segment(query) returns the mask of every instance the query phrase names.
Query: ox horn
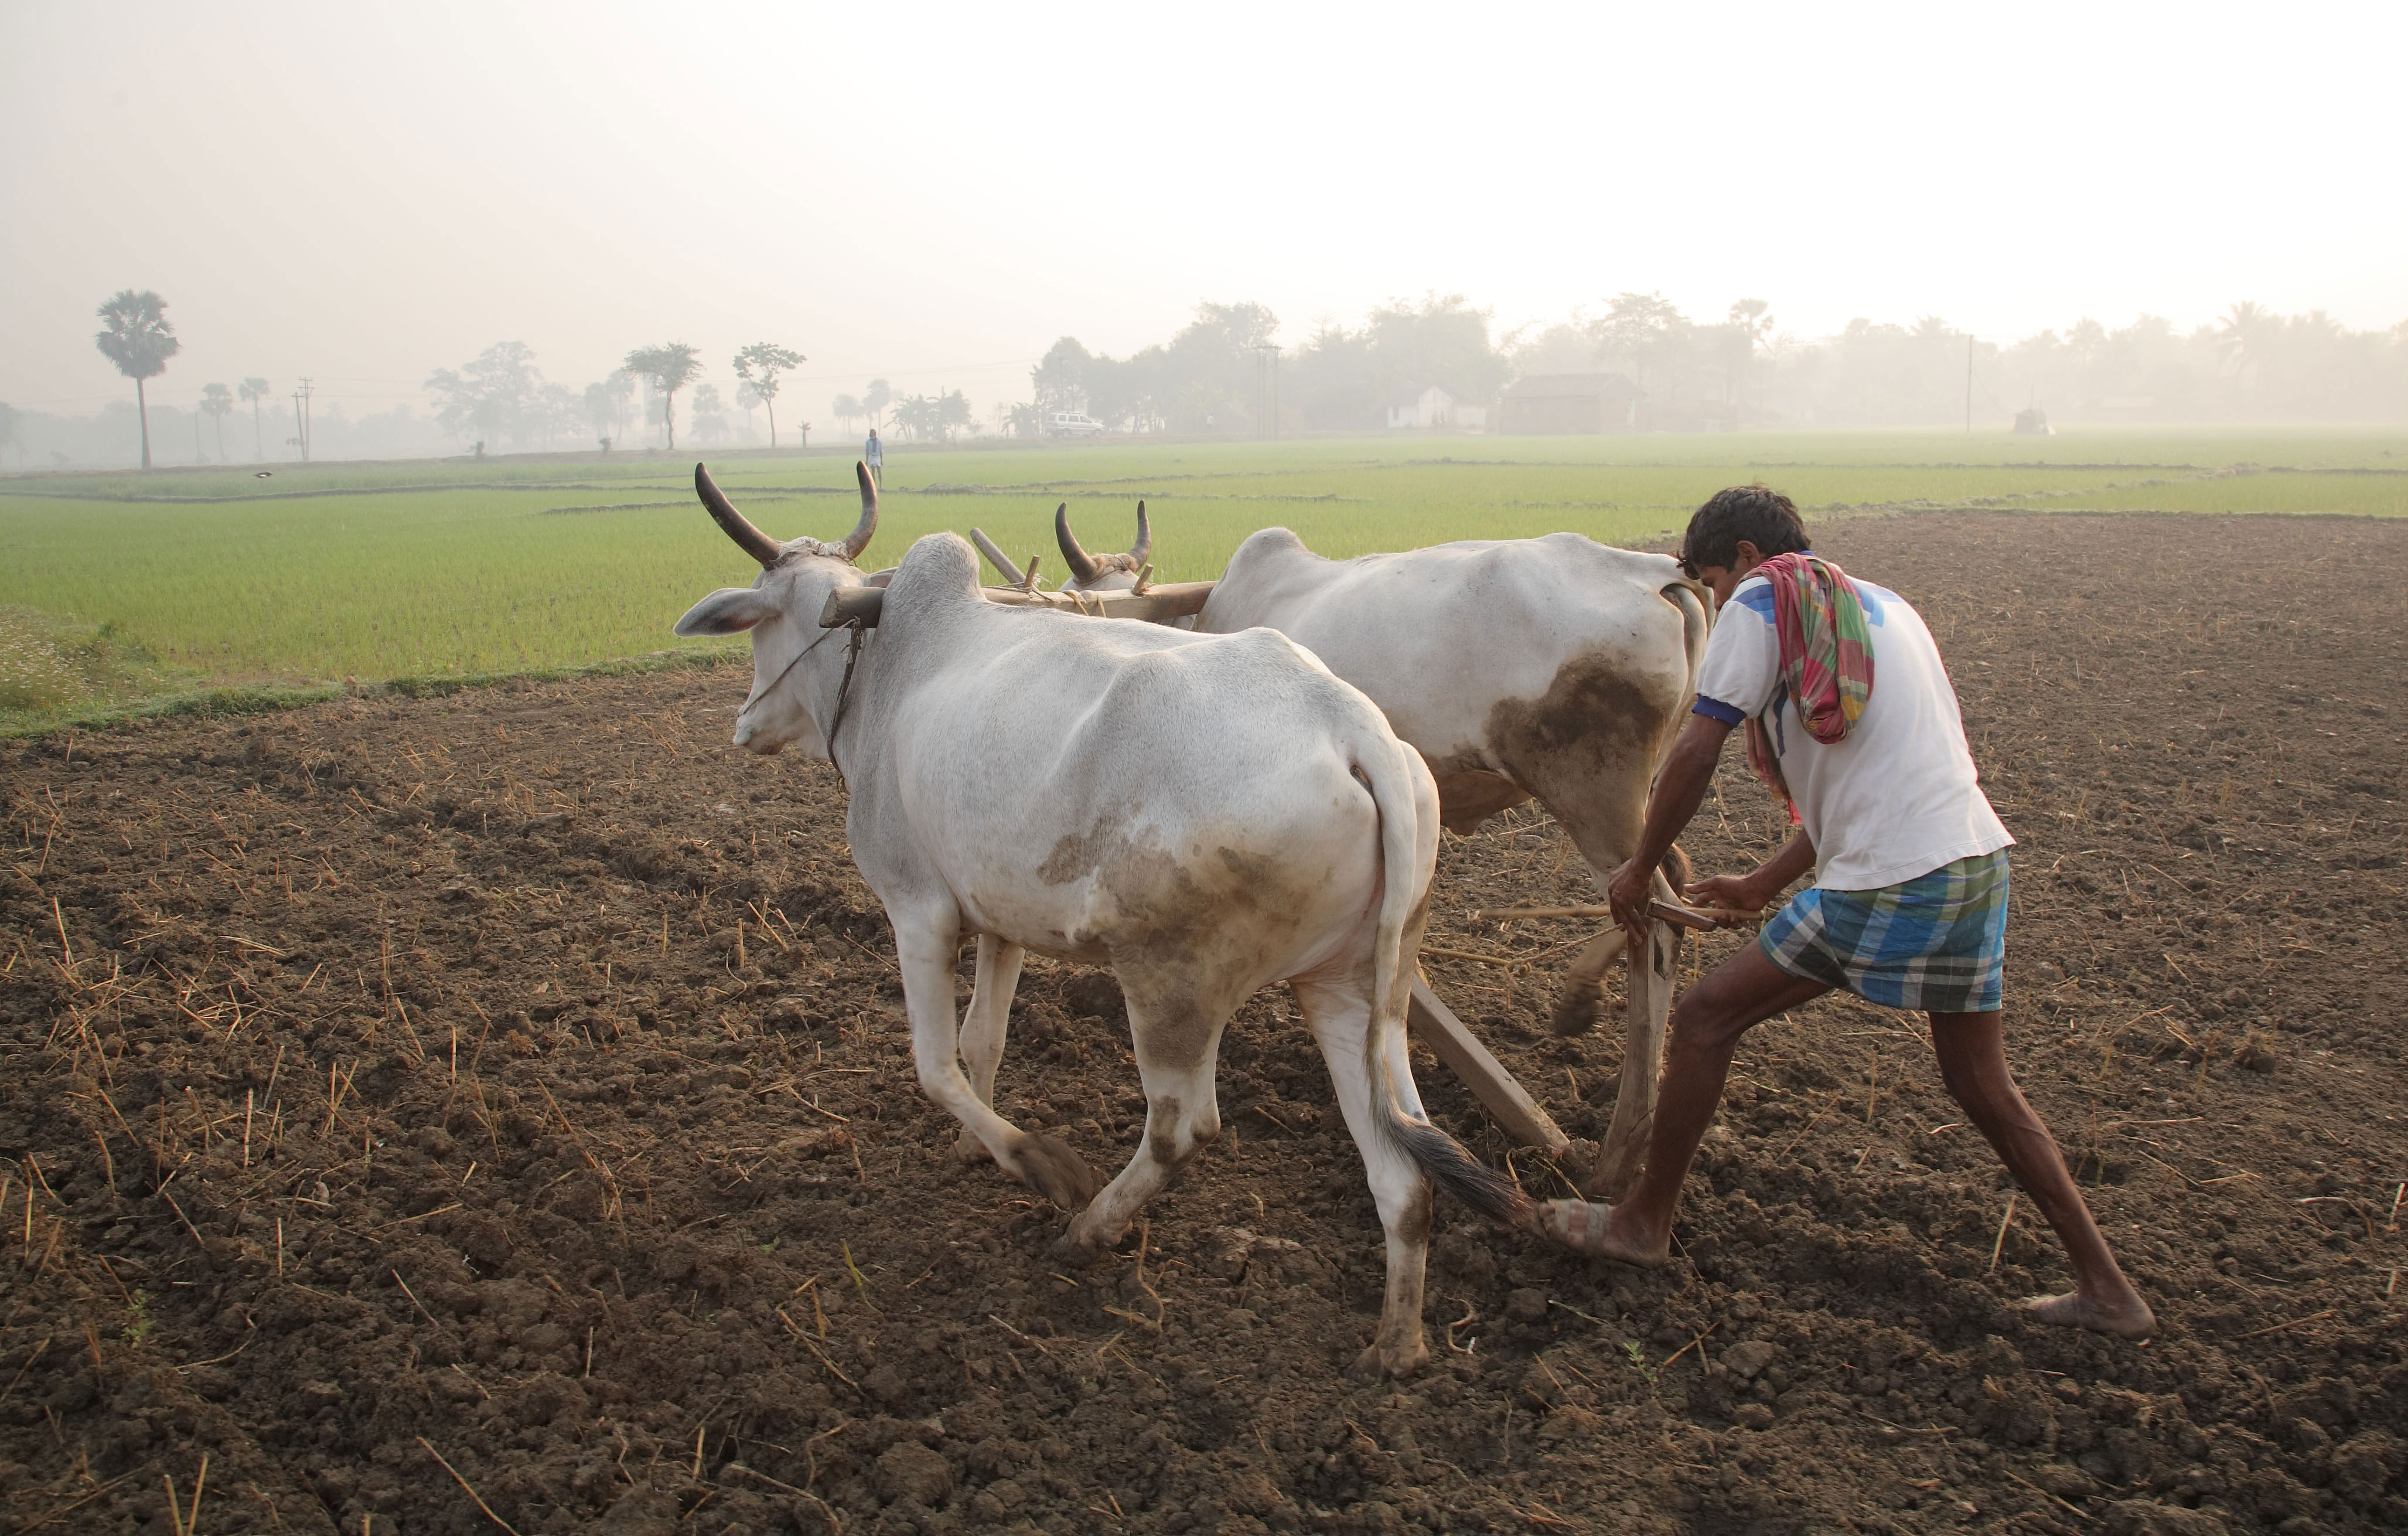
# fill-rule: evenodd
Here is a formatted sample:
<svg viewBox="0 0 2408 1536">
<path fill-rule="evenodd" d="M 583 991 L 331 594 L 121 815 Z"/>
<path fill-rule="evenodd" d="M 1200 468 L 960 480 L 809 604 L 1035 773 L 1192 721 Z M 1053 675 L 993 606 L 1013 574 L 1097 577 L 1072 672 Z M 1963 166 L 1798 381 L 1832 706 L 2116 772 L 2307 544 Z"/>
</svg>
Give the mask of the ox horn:
<svg viewBox="0 0 2408 1536">
<path fill-rule="evenodd" d="M 879 515 L 879 495 L 877 484 L 866 464 L 856 461 L 856 474 L 861 496 L 862 510 L 858 523 L 842 541 L 847 559 L 854 559 L 867 548 L 874 536 Z"/>
<path fill-rule="evenodd" d="M 787 553 L 784 546 L 757 528 L 738 510 L 714 482 L 704 465 L 698 462 L 695 473 L 696 493 L 713 519 L 732 539 L 765 568 L 775 567 Z"/>
<path fill-rule="evenodd" d="M 1129 568 L 1133 571 L 1146 564 L 1151 548 L 1151 537 L 1145 504 L 1141 499 L 1137 508 L 1138 533 L 1136 541 L 1127 552 Z"/>
<path fill-rule="evenodd" d="M 1010 584 L 1018 584 L 1022 579 L 1022 571 L 1016 567 L 1006 553 L 980 528 L 973 526 L 969 531 L 970 539 L 984 556 Z"/>
<path fill-rule="evenodd" d="M 1057 508 L 1055 525 L 1057 541 L 1073 579 L 1082 585 L 1094 581 L 1100 573 L 1095 561 L 1082 547 L 1071 531 L 1067 515 L 1067 501 Z"/>
</svg>

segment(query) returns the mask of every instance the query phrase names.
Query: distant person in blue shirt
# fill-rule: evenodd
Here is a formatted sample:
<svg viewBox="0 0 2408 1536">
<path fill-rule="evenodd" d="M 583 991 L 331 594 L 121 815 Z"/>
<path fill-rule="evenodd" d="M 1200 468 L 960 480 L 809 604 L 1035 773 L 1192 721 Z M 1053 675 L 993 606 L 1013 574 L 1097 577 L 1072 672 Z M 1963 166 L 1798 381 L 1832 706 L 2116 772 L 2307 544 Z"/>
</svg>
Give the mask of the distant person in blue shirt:
<svg viewBox="0 0 2408 1536">
<path fill-rule="evenodd" d="M 882 469 L 883 466 L 882 446 L 877 430 L 873 427 L 868 434 L 865 447 L 864 460 L 870 472 L 873 482 L 882 489 Z"/>
</svg>

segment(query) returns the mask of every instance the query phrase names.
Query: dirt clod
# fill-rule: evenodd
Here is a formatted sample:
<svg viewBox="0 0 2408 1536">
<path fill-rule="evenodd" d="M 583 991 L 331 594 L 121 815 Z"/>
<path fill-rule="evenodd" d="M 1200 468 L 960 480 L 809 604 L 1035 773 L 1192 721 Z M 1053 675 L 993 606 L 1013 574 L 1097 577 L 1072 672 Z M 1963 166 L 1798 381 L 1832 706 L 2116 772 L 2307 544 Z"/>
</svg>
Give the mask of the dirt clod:
<svg viewBox="0 0 2408 1536">
<path fill-rule="evenodd" d="M 638 1486 L 629 1488 L 612 1503 L 594 1528 L 597 1536 L 677 1536 L 681 1514 L 678 1500 L 672 1494 Z"/>
<path fill-rule="evenodd" d="M 1084 970 L 1063 987 L 1063 1001 L 1074 1017 L 1116 1020 L 1122 1017 L 1125 1005 L 1122 989 L 1116 977 L 1107 970 Z"/>
<path fill-rule="evenodd" d="M 940 1504 L 953 1488 L 954 1480 L 951 1465 L 943 1456 L 920 1443 L 907 1440 L 897 1443 L 878 1457 L 877 1471 L 880 1495 L 890 1502 L 906 1501 L 931 1507 Z"/>
</svg>

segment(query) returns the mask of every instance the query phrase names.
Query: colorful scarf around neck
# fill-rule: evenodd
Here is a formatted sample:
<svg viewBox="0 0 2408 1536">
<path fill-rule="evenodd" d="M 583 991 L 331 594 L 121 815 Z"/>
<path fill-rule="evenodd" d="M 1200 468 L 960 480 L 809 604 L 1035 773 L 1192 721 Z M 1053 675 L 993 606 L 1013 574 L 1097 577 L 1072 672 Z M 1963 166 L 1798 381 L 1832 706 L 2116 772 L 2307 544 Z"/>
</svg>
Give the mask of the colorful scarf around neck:
<svg viewBox="0 0 2408 1536">
<path fill-rule="evenodd" d="M 1781 678 L 1787 696 L 1796 702 L 1799 720 L 1816 741 L 1831 746 L 1845 739 L 1869 704 L 1874 675 L 1874 659 L 1864 609 L 1855 582 L 1841 567 L 1806 551 L 1774 555 L 1751 572 L 1768 579 L 1773 592 Z M 1761 715 L 1745 721 L 1744 738 L 1750 768 L 1798 816 Z"/>
</svg>

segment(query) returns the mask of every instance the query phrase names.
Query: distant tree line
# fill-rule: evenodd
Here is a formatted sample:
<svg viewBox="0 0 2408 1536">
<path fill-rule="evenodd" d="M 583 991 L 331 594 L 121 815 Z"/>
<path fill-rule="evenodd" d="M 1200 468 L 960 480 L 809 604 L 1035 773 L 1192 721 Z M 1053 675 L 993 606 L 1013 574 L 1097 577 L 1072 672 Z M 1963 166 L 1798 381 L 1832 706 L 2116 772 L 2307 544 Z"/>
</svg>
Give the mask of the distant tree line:
<svg viewBox="0 0 2408 1536">
<path fill-rule="evenodd" d="M 423 386 L 436 402 L 436 421 L 445 434 L 460 443 L 539 452 L 595 443 L 606 450 L 626 445 L 631 423 L 660 427 L 662 447 L 675 450 L 678 431 L 677 396 L 691 386 L 688 439 L 707 445 L 737 440 L 727 400 L 711 382 L 697 382 L 706 369 L 697 348 L 675 341 L 630 350 L 618 369 L 580 390 L 544 380 L 533 350 L 522 341 L 498 342 L 458 369 L 437 369 Z M 752 411 L 767 411 L 772 447 L 776 441 L 775 404 L 784 375 L 805 360 L 802 354 L 768 341 L 741 348 L 729 365 L 738 380 L 733 404 L 746 414 L 748 438 Z"/>
<path fill-rule="evenodd" d="M 431 422 L 416 417 L 407 406 L 356 420 L 332 401 L 312 414 L 304 390 L 295 395 L 294 436 L 280 437 L 280 447 L 331 449 L 333 457 L 422 456 L 441 450 L 429 435 L 478 451 L 546 451 L 595 441 L 606 451 L 624 441 L 632 418 L 659 427 L 664 447 L 676 447 L 676 396 L 692 385 L 690 437 L 707 444 L 737 440 L 727 402 L 711 382 L 696 383 L 704 369 L 697 350 L 681 342 L 635 349 L 610 375 L 580 390 L 544 379 L 531 346 L 503 340 L 456 368 L 437 368 L 423 385 L 436 405 Z M 190 458 L 172 447 L 165 451 L 171 462 L 206 463 L 230 463 L 224 419 L 248 404 L 252 419 L 251 461 L 266 458 L 269 380 L 248 376 L 236 388 L 208 382 L 194 408 L 150 407 L 146 388 L 182 349 L 162 297 L 155 292 L 128 289 L 101 304 L 96 347 L 136 387 L 132 405 L 113 402 L 93 417 L 75 418 L 19 410 L 0 402 L 0 465 L 13 447 L 19 468 L 26 467 L 36 440 L 53 467 L 119 462 L 134 448 L 144 469 L 153 467 L 153 421 L 179 444 L 183 424 L 192 427 Z M 745 413 L 747 440 L 754 409 L 767 413 L 772 447 L 778 440 L 777 401 L 786 375 L 806 360 L 802 353 L 766 340 L 739 349 L 729 364 L 737 380 L 733 406 Z M 936 401 L 937 436 L 969 419 L 966 404 Z"/>
<path fill-rule="evenodd" d="M 2063 422 L 2398 422 L 2408 418 L 2408 322 L 2382 331 L 2351 331 L 2320 310 L 2286 318 L 2254 303 L 2235 303 L 2220 320 L 2181 333 L 2165 318 L 2147 315 L 2114 331 L 2092 318 L 2008 342 L 1977 337 L 1934 315 L 1905 324 L 1854 319 L 1836 335 L 1809 339 L 1777 333 L 1762 301 L 1742 300 L 1720 324 L 1696 324 L 1654 294 L 1623 294 L 1602 317 L 1508 338 L 1504 349 L 1520 375 L 1607 366 L 1631 374 L 1661 425 L 1688 425 L 1717 418 L 1723 424 L 1776 426 L 1949 424 L 1972 420 L 1993 424 L 2030 409 Z"/>
<path fill-rule="evenodd" d="M 1490 314 L 1452 294 L 1375 308 L 1358 328 L 1326 323 L 1294 348 L 1272 347 L 1278 319 L 1260 304 L 1206 302 L 1170 340 L 1116 358 L 1093 352 L 1070 336 L 1058 340 L 1031 372 L 1033 401 L 996 408 L 1004 430 L 1034 436 L 1054 411 L 1083 411 L 1117 431 L 1262 434 L 1276 409 L 1281 430 L 1355 432 L 1384 427 L 1388 409 L 1436 385 L 1463 404 L 1492 405 L 1514 380 L 1541 375 L 1610 372 L 1626 376 L 1642 405 L 1638 424 L 1663 428 L 1942 424 L 1963 421 L 1970 397 L 1975 422 L 1994 425 L 2030 407 L 2065 421 L 2398 422 L 2408 418 L 2408 322 L 2385 331 L 2351 331 L 2321 311 L 2285 317 L 2247 302 L 2187 334 L 2151 315 L 2113 332 L 2093 319 L 2004 344 L 1970 336 L 1938 316 L 1901 324 L 1855 319 L 1837 334 L 1810 339 L 1780 332 L 1765 300 L 1742 298 L 1718 321 L 1697 322 L 1658 294 L 1624 292 L 1591 312 L 1495 335 Z"/>
<path fill-rule="evenodd" d="M 2233 305 L 2219 322 L 2180 333 L 2164 318 L 2145 315 L 2115 331 L 2086 318 L 2064 334 L 2044 331 L 2004 349 L 1999 358 L 2004 407 L 2013 409 L 2017 392 L 2068 417 L 2132 415 L 2169 421 L 2205 420 L 2327 422 L 2408 420 L 2408 321 L 2383 331 L 2352 331 L 2321 310 L 2286 317 L 2246 301 Z"/>
<path fill-rule="evenodd" d="M 831 410 L 844 430 L 850 432 L 856 423 L 866 423 L 873 431 L 884 425 L 884 412 L 895 397 L 888 380 L 882 378 L 869 380 L 863 395 L 838 394 L 832 398 Z"/>
<path fill-rule="evenodd" d="M 1326 322 L 1293 349 L 1274 346 L 1278 317 L 1259 303 L 1199 303 L 1193 321 L 1168 341 L 1118 359 L 1091 352 L 1073 337 L 1059 339 L 1032 372 L 1034 400 L 1028 411 L 1007 422 L 1015 430 L 1041 431 L 1045 415 L 1079 410 L 1119 431 L 1262 433 L 1276 410 L 1282 430 L 1354 431 L 1384 427 L 1389 409 L 1436 386 L 1465 404 L 1487 403 L 1521 373 L 1596 371 L 1617 361 L 1668 384 L 1681 371 L 1666 342 L 1676 325 L 1694 333 L 1662 300 L 1628 294 L 1605 320 L 1493 337 L 1491 312 L 1472 307 L 1462 294 L 1431 295 L 1376 308 L 1355 329 Z M 1754 337 L 1755 322 L 1731 329 Z"/>
<path fill-rule="evenodd" d="M 1390 302 L 1353 327 L 1325 322 L 1298 344 L 1278 345 L 1279 318 L 1261 304 L 1204 302 L 1171 338 L 1115 359 L 1062 337 L 1031 371 L 1031 400 L 996 404 L 992 425 L 1012 435 L 1038 436 L 1056 412 L 1084 412 L 1114 431 L 1241 435 L 1381 430 L 1395 408 L 1435 387 L 1463 405 L 1492 406 L 1519 380 L 1555 374 L 1618 373 L 1628 381 L 1641 428 L 1868 426 L 1959 423 L 1995 424 L 2032 409 L 2061 422 L 2408 422 L 2408 321 L 2386 330 L 2353 331 L 2321 310 L 2284 316 L 2249 301 L 2186 333 L 2153 315 L 2112 330 L 2092 318 L 2009 342 L 1970 336 L 1936 315 L 1902 324 L 1855 319 L 1834 335 L 1807 338 L 1779 330 L 1765 300 L 1743 297 L 1716 321 L 1695 321 L 1658 294 L 1625 291 L 1590 311 L 1496 335 L 1492 315 L 1456 294 Z M 225 418 L 250 407 L 252 461 L 308 438 L 323 457 L 415 456 L 472 446 L 492 452 L 629 446 L 636 432 L 674 450 L 681 423 L 695 445 L 756 440 L 752 416 L 761 410 L 775 446 L 783 378 L 807 359 L 767 340 L 736 352 L 732 401 L 707 379 L 697 348 L 676 342 L 635 349 L 604 379 L 577 388 L 546 380 L 525 342 L 500 341 L 459 367 L 437 369 L 424 383 L 437 407 L 431 421 L 403 407 L 353 418 L 335 402 L 300 421 L 304 401 L 288 412 L 264 377 L 204 384 L 194 407 L 149 406 L 146 390 L 182 348 L 158 293 L 126 289 L 100 305 L 96 346 L 135 386 L 135 398 L 79 419 L 0 406 L 0 465 L 142 463 L 179 462 L 231 462 Z M 933 443 L 984 429 L 961 390 L 898 396 L 882 378 L 833 398 L 831 409 L 847 434 L 863 424 Z"/>
</svg>

